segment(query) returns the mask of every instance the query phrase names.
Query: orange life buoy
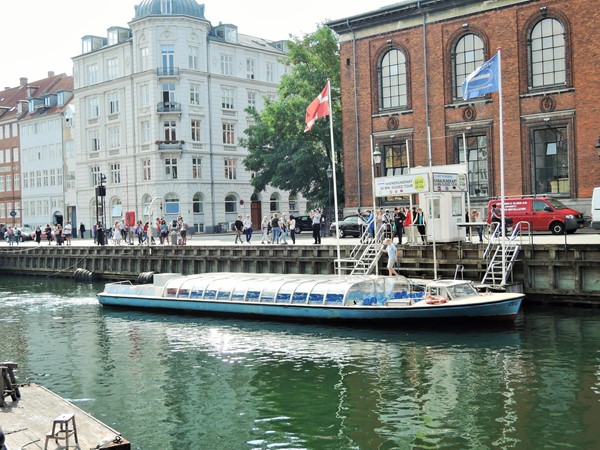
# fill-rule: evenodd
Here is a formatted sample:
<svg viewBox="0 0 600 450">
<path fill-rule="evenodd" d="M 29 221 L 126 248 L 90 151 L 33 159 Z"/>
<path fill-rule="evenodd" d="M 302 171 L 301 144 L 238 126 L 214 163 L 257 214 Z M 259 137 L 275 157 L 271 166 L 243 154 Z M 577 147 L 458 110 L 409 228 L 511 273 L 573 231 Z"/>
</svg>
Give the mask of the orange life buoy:
<svg viewBox="0 0 600 450">
<path fill-rule="evenodd" d="M 432 305 L 436 304 L 445 303 L 447 302 L 447 299 L 442 297 L 436 297 L 429 295 L 428 295 L 426 300 L 425 301 L 426 304 L 430 304 Z"/>
</svg>

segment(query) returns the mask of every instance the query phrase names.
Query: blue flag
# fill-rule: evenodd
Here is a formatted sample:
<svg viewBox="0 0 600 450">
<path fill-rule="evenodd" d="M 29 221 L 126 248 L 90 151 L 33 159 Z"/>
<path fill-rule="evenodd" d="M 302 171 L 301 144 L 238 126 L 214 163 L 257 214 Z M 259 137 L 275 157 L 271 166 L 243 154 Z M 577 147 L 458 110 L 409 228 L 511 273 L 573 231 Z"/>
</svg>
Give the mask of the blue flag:
<svg viewBox="0 0 600 450">
<path fill-rule="evenodd" d="M 498 53 L 493 57 L 484 63 L 473 72 L 465 78 L 461 86 L 464 100 L 468 100 L 472 98 L 476 98 L 488 93 L 494 92 L 499 90 L 499 76 Z"/>
</svg>

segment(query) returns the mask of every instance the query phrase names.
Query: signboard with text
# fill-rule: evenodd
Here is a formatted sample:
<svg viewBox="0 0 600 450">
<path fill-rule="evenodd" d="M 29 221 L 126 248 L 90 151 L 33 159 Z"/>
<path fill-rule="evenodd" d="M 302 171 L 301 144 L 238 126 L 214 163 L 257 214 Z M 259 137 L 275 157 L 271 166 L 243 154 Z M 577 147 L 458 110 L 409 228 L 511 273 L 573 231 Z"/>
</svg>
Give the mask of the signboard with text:
<svg viewBox="0 0 600 450">
<path fill-rule="evenodd" d="M 433 192 L 467 192 L 467 179 L 465 174 L 445 173 L 433 173 Z"/>
<path fill-rule="evenodd" d="M 427 192 L 429 189 L 428 176 L 425 174 L 420 174 L 416 175 L 404 175 L 388 177 L 383 177 L 375 178 L 375 195 L 378 197 L 399 196 Z"/>
</svg>

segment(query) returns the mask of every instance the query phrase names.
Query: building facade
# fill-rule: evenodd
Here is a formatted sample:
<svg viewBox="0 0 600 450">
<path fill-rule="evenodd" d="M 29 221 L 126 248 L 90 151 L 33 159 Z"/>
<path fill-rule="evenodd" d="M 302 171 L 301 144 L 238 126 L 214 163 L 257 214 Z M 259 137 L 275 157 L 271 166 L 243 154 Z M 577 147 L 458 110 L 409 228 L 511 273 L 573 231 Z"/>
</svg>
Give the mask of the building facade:
<svg viewBox="0 0 600 450">
<path fill-rule="evenodd" d="M 145 0 L 135 8 L 135 15 L 128 28 L 110 27 L 106 37 L 86 36 L 82 38 L 82 53 L 74 58 L 75 99 L 77 118 L 75 130 L 77 201 L 80 219 L 89 227 L 99 219 L 111 224 L 133 211 L 137 219 L 152 221 L 159 216 L 171 220 L 180 215 L 199 231 L 214 232 L 230 226 L 238 215 L 251 215 L 255 226 L 259 226 L 262 216 L 273 211 L 303 212 L 306 206 L 305 200 L 271 188 L 257 194 L 250 183 L 252 175 L 242 166 L 247 150 L 238 145 L 238 139 L 250 124 L 246 108 L 262 109 L 266 98 L 275 98 L 279 81 L 286 69 L 280 59 L 285 55 L 286 44 L 240 34 L 234 24 L 213 26 L 204 16 L 204 7 L 193 0 Z"/>
<path fill-rule="evenodd" d="M 600 53 L 593 27 L 600 18 L 600 11 L 593 2 L 582 0 L 503 0 L 491 1 L 453 0 L 410 0 L 326 24 L 340 36 L 346 206 L 351 210 L 372 205 L 372 176 L 392 176 L 406 173 L 407 167 L 465 163 L 468 167 L 471 204 L 482 207 L 491 197 L 500 195 L 500 123 L 502 119 L 506 195 L 549 194 L 589 214 L 592 189 L 600 184 L 599 140 L 600 126 L 599 106 L 595 96 L 600 86 L 597 65 Z M 496 54 L 501 47 L 502 117 L 498 92 L 464 101 L 461 86 L 465 77 Z M 393 205 L 403 201 L 403 197 L 378 198 L 380 205 Z M 382 153 L 382 163 L 373 165 L 372 155 L 376 148 Z"/>
</svg>

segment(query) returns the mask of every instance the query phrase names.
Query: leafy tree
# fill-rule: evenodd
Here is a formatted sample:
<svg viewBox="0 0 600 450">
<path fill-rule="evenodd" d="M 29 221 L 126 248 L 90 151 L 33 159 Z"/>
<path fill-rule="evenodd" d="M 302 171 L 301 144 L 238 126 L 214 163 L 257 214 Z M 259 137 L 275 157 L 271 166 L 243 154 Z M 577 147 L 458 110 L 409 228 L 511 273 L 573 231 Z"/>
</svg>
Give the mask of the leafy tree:
<svg viewBox="0 0 600 450">
<path fill-rule="evenodd" d="M 331 82 L 333 114 L 334 144 L 336 155 L 336 175 L 338 186 L 338 203 L 343 198 L 341 106 L 339 96 L 339 59 L 338 44 L 334 34 L 328 27 L 320 26 L 314 33 L 305 35 L 302 39 L 294 37 L 289 43 L 289 52 L 286 56 L 286 64 L 290 66 L 291 72 L 283 77 L 278 88 L 278 99 L 272 101 L 267 99 L 264 110 L 259 113 L 251 109 L 247 111 L 255 123 L 245 130 L 246 137 L 240 139 L 240 145 L 246 147 L 249 153 L 244 162 L 245 168 L 256 173 L 251 182 L 257 191 L 264 190 L 268 185 L 295 193 L 301 193 L 309 202 L 310 206 L 326 206 L 328 202 L 329 182 L 326 171 L 331 164 L 331 144 L 329 118 L 318 119 L 310 132 L 304 133 L 306 108 L 319 94 L 330 77 Z"/>
</svg>

